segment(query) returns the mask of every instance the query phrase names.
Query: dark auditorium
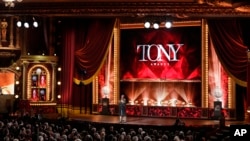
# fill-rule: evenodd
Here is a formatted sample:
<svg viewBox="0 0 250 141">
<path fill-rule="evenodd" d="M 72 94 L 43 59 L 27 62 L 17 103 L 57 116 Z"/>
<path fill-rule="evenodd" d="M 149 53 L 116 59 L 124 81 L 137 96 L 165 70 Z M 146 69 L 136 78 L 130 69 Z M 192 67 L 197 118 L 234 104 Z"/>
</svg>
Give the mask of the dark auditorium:
<svg viewBox="0 0 250 141">
<path fill-rule="evenodd" d="M 235 140 L 239 141 L 250 136 L 250 1 L 246 0 L 0 0 L 0 141 L 230 141 Z"/>
</svg>

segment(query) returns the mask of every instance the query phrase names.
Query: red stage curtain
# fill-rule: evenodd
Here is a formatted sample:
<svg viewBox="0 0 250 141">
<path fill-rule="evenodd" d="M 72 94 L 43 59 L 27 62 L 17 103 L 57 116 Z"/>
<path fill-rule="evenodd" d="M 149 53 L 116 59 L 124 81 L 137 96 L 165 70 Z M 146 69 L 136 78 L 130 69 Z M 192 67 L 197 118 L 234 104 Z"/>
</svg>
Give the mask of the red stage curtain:
<svg viewBox="0 0 250 141">
<path fill-rule="evenodd" d="M 63 83 L 61 85 L 61 92 L 60 92 L 62 96 L 62 103 L 67 104 L 68 104 L 71 102 L 72 98 L 72 85 L 71 85 L 73 82 L 73 71 L 72 71 L 74 67 L 74 49 L 75 45 L 74 42 L 75 34 L 75 29 L 70 26 L 72 25 L 66 24 L 67 29 L 63 26 L 62 26 L 65 30 L 63 34 L 63 53 L 62 51 L 63 57 L 61 58 L 62 64 L 62 71 L 61 78 Z"/>
<path fill-rule="evenodd" d="M 232 20 L 208 20 L 208 23 L 209 33 L 215 48 L 216 54 L 217 52 L 218 57 L 224 68 L 228 73 L 239 85 L 246 86 L 247 78 L 247 46 L 245 45 L 244 44 L 242 32 L 240 21 Z"/>
<path fill-rule="evenodd" d="M 236 82 L 237 84 L 247 88 L 247 90 L 245 95 L 246 99 L 238 99 L 240 98 L 244 98 L 243 93 L 243 95 L 239 93 L 236 95 L 236 99 L 238 103 L 236 107 L 237 115 L 241 115 L 241 113 L 244 118 L 244 112 L 249 105 L 250 99 L 250 91 L 249 87 L 247 87 L 247 83 L 249 86 L 249 80 L 248 75 L 250 74 L 248 68 L 249 67 L 247 54 L 248 48 L 246 44 L 245 46 L 245 43 L 249 42 L 245 40 L 248 39 L 245 37 L 243 33 L 246 29 L 244 27 L 244 21 L 238 20 L 208 20 L 208 26 L 210 35 L 215 48 L 215 50 L 220 61 L 224 68 L 228 73 Z M 244 108 L 243 113 L 239 112 L 240 110 L 241 112 Z M 243 106 L 243 108 L 239 107 Z M 246 104 L 241 104 L 244 103 Z"/>
<path fill-rule="evenodd" d="M 74 74 L 75 79 L 75 83 L 79 84 L 81 82 L 85 84 L 87 84 L 91 83 L 93 78 L 97 73 L 100 69 L 106 57 L 104 56 L 106 56 L 113 32 L 113 31 L 115 20 L 106 19 L 103 19 L 99 20 L 95 20 L 91 21 L 88 27 L 85 31 L 78 33 L 78 38 L 80 39 L 76 40 L 76 42 L 77 47 L 74 56 L 75 54 L 75 69 L 76 67 Z M 81 29 L 76 29 L 79 30 Z"/>
<path fill-rule="evenodd" d="M 109 44 L 111 40 L 112 35 L 115 21 L 115 19 L 70 19 L 61 22 L 62 29 L 63 42 L 62 46 L 63 48 L 62 67 L 62 82 L 66 82 L 61 84 L 62 101 L 64 104 L 68 104 L 74 107 L 79 106 L 81 111 L 81 107 L 90 107 L 92 103 L 92 92 L 91 85 L 92 79 L 98 72 L 104 60 L 107 53 Z M 77 85 L 72 84 L 74 81 Z"/>
</svg>

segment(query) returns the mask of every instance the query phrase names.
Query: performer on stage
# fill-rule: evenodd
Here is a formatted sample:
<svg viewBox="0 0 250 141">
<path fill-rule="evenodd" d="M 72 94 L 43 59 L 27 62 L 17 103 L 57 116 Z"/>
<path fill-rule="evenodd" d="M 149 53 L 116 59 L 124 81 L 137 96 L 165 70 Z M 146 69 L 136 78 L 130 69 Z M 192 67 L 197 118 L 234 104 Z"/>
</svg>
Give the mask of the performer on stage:
<svg viewBox="0 0 250 141">
<path fill-rule="evenodd" d="M 126 101 L 124 93 L 123 95 L 122 93 L 121 98 L 119 104 L 119 115 L 120 123 L 125 122 L 126 122 Z"/>
</svg>

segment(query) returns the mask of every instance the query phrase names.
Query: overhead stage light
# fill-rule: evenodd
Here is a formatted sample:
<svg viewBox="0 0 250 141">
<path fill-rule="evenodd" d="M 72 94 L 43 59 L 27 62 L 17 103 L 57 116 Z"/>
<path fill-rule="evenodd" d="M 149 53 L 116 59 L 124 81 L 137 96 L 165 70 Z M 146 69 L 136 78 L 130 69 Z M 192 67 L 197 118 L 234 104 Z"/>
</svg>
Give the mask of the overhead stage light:
<svg viewBox="0 0 250 141">
<path fill-rule="evenodd" d="M 36 21 L 33 22 L 33 27 L 37 28 L 38 26 L 38 22 Z"/>
<path fill-rule="evenodd" d="M 22 26 L 22 22 L 21 21 L 17 21 L 17 24 L 16 22 L 17 27 L 21 27 Z"/>
<path fill-rule="evenodd" d="M 144 27 L 147 28 L 151 28 L 158 29 L 164 25 L 160 25 L 163 23 L 165 24 L 165 26 L 167 29 L 172 27 L 172 21 L 170 20 L 165 21 L 159 20 L 154 20 L 154 22 L 150 21 L 148 21 L 144 22 Z"/>
<path fill-rule="evenodd" d="M 31 19 L 27 17 L 23 17 L 23 19 L 19 18 L 17 19 L 16 26 L 18 27 L 22 27 L 23 26 L 25 28 L 30 28 L 30 26 L 35 27 L 33 28 L 38 28 L 39 26 L 39 22 L 33 17 L 31 18 L 33 19 Z"/>
<path fill-rule="evenodd" d="M 159 29 L 160 25 L 159 27 L 159 22 L 158 24 L 157 22 L 153 24 L 153 28 L 155 29 Z"/>
<path fill-rule="evenodd" d="M 29 28 L 29 23 L 27 22 L 25 22 L 24 25 L 25 28 Z"/>
<path fill-rule="evenodd" d="M 11 7 L 9 8 L 14 7 L 15 7 L 15 2 L 22 2 L 22 0 L 1 0 L 5 3 L 5 7 Z"/>
<path fill-rule="evenodd" d="M 150 21 L 149 23 L 148 21 L 144 23 L 144 27 L 146 28 L 150 28 Z"/>
<path fill-rule="evenodd" d="M 169 21 L 168 20 L 165 24 L 166 29 L 167 28 L 171 28 L 172 27 L 172 23 Z"/>
<path fill-rule="evenodd" d="M 38 26 L 38 22 L 36 21 L 34 17 L 33 18 L 33 27 L 37 28 Z"/>
</svg>

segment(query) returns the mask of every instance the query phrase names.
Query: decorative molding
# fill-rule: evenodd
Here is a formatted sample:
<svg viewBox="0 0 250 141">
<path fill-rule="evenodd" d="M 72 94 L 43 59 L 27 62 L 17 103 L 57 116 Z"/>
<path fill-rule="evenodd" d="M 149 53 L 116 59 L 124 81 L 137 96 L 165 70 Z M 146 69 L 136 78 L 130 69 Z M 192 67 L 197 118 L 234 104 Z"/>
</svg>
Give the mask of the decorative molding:
<svg viewBox="0 0 250 141">
<path fill-rule="evenodd" d="M 50 56 L 36 55 L 22 55 L 21 58 L 22 61 L 28 61 L 29 63 L 31 62 L 35 62 L 35 63 L 39 62 L 50 63 L 56 62 L 58 61 L 58 57 L 54 56 Z"/>
<path fill-rule="evenodd" d="M 71 2 L 73 3 L 20 3 L 15 7 L 11 9 L 4 7 L 0 7 L 0 15 L 33 15 L 56 16 L 62 17 L 69 16 L 80 16 L 91 17 L 95 16 L 110 17 L 135 17 L 158 16 L 195 17 L 201 18 L 208 17 L 250 17 L 250 10 L 240 10 L 237 8 L 239 7 L 235 8 L 229 4 L 222 4 L 220 1 L 220 4 L 201 3 L 181 2 L 111 2 L 113 3 L 105 2 L 81 2 L 77 3 Z"/>
<path fill-rule="evenodd" d="M 250 51 L 247 52 L 248 56 L 248 61 L 250 64 Z"/>
</svg>

